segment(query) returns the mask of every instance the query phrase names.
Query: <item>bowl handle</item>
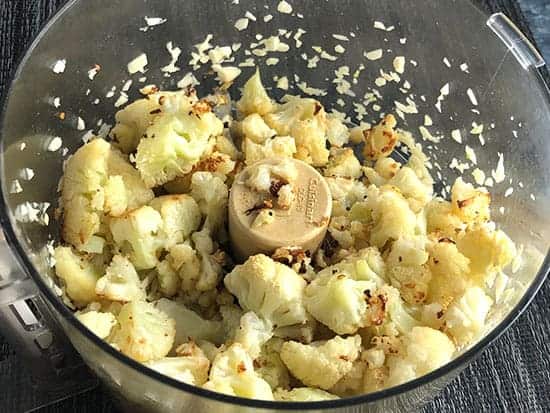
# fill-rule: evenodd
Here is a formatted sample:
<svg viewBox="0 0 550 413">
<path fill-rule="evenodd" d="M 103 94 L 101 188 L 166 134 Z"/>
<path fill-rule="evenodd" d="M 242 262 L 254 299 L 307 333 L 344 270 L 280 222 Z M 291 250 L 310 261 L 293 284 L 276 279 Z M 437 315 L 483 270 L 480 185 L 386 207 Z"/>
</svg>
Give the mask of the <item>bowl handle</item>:
<svg viewBox="0 0 550 413">
<path fill-rule="evenodd" d="M 11 252 L 2 232 L 0 230 L 0 325 L 1 333 L 14 349 L 26 368 L 23 376 L 28 378 L 28 388 L 23 389 L 19 388 L 12 390 L 19 392 L 35 391 L 35 397 L 26 397 L 27 401 L 32 401 L 33 406 L 17 406 L 25 410 L 29 410 L 45 406 L 96 387 L 99 381 L 92 375 L 70 343 L 42 298 L 34 281 L 24 274 Z"/>
</svg>

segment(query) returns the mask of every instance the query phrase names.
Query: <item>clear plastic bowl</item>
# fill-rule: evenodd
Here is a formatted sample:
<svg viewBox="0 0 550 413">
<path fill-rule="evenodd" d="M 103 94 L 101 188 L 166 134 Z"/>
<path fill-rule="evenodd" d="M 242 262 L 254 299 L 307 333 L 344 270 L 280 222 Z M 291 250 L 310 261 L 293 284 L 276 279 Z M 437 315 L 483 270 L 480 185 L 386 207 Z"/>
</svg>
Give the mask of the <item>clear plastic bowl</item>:
<svg viewBox="0 0 550 413">
<path fill-rule="evenodd" d="M 550 125 L 550 95 L 536 67 L 544 64 L 523 37 L 503 17 L 490 18 L 466 0 L 394 0 L 294 1 L 294 15 L 277 13 L 277 2 L 240 1 L 239 6 L 227 1 L 168 0 L 162 1 L 84 0 L 69 2 L 44 28 L 20 64 L 5 102 L 1 135 L 2 224 L 7 239 L 25 274 L 34 279 L 47 306 L 81 356 L 129 411 L 146 411 L 265 412 L 279 410 L 320 411 L 409 411 L 428 401 L 513 322 L 536 294 L 549 268 L 550 222 L 550 146 L 547 135 Z M 172 89 L 187 71 L 188 53 L 210 33 L 214 34 L 212 44 L 254 43 L 256 34 L 273 35 L 280 28 L 294 31 L 304 28 L 303 45 L 298 50 L 292 37 L 286 41 L 293 47 L 276 66 L 267 67 L 258 59 L 268 87 L 274 75 L 298 76 L 309 85 L 329 90 L 320 100 L 330 108 L 338 97 L 345 99 L 349 116 L 354 117 L 353 98 L 337 95 L 331 81 L 337 68 L 347 64 L 353 73 L 362 62 L 366 67 L 353 87 L 360 99 L 372 87 L 381 67 L 390 72 L 395 56 L 404 55 L 408 62 L 403 79 L 409 80 L 419 114 L 406 115 L 400 126 L 413 132 L 441 167 L 441 188 L 460 174 L 448 167 L 454 158 L 465 160 L 464 146 L 451 139 L 451 130 L 459 129 L 466 144 L 476 151 L 478 167 L 490 174 L 503 154 L 506 180 L 492 188 L 495 219 L 518 245 L 524 245 L 524 264 L 512 277 L 512 283 L 523 283 L 525 293 L 513 297 L 493 313 L 492 328 L 483 339 L 447 365 L 419 379 L 391 389 L 354 398 L 314 403 L 283 403 L 238 399 L 183 384 L 150 370 L 124 356 L 92 334 L 79 323 L 51 288 L 49 268 L 44 250 L 49 240 L 58 240 L 58 222 L 52 218 L 47 226 L 16 221 L 15 208 L 28 201 L 50 203 L 50 217 L 58 197 L 57 188 L 64 160 L 82 144 L 82 135 L 89 129 L 97 130 L 98 121 L 114 124 L 114 104 L 126 79 L 135 81 L 129 93 L 130 100 L 138 97 L 139 74 L 130 76 L 125 65 L 144 51 L 149 59 L 146 83 L 155 83 L 165 89 Z M 393 85 L 384 87 L 380 113 L 370 109 L 365 120 L 375 121 L 381 113 L 393 111 L 396 99 L 404 104 L 406 95 Z M 331 54 L 338 43 L 347 49 L 335 62 L 322 59 L 315 70 L 308 69 L 301 53 L 313 57 L 312 45 L 321 46 Z M 184 51 L 178 63 L 182 70 L 168 78 L 158 69 L 171 61 L 164 45 L 171 40 Z M 437 146 L 420 140 L 418 128 L 424 123 L 424 113 L 434 120 L 433 134 L 444 137 Z M 259 19 L 242 32 L 235 29 L 234 24 L 248 10 Z M 485 145 L 469 133 L 473 121 L 484 125 Z M 164 24 L 142 31 L 145 16 L 167 18 Z M 61 136 L 68 153 L 46 149 L 54 136 Z M 448 83 L 451 92 L 443 101 L 441 114 L 435 107 L 441 88 Z M 383 48 L 385 57 L 376 61 L 365 60 L 363 52 Z M 59 59 L 66 59 L 66 71 L 61 75 L 51 70 Z M 391 31 L 373 29 L 375 20 L 396 27 Z M 87 70 L 100 63 L 101 71 L 92 82 Z M 35 177 L 27 181 L 20 176 L 24 168 L 32 168 Z M 12 181 L 19 178 L 23 191 L 15 194 L 11 189 Z M 234 87 L 233 94 L 253 69 L 248 67 Z M 474 107 L 466 93 L 471 88 L 479 103 Z M 345 34 L 351 41 L 336 40 L 331 34 Z M 85 130 L 77 130 L 79 116 L 85 121 Z M 117 89 L 114 98 L 105 98 L 114 85 Z M 264 24 L 263 15 L 273 14 L 273 21 Z M 201 89 L 208 91 L 212 83 L 203 82 Z M 506 196 L 509 186 L 515 188 L 512 196 Z M 59 120 L 59 112 L 67 114 L 64 121 Z M 60 97 L 60 107 L 55 107 L 56 97 Z M 272 90 L 277 98 L 282 91 Z"/>
</svg>

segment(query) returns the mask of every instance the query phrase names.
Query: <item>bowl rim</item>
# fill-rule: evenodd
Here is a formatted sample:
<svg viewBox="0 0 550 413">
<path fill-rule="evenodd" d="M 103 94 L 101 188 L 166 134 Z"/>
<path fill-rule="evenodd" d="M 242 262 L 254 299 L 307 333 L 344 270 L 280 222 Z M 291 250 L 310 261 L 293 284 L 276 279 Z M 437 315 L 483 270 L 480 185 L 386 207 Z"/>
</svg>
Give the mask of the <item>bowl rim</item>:
<svg viewBox="0 0 550 413">
<path fill-rule="evenodd" d="M 227 395 L 187 384 L 171 378 L 151 369 L 120 352 L 85 327 L 51 289 L 36 269 L 18 238 L 9 211 L 5 188 L 3 182 L 0 186 L 0 225 L 5 235 L 6 241 L 22 271 L 36 283 L 41 294 L 46 297 L 48 303 L 78 332 L 95 345 L 98 349 L 138 372 L 177 391 L 183 391 L 216 402 L 252 408 L 295 411 L 323 410 L 345 408 L 365 404 L 369 404 L 405 394 L 454 373 L 458 373 L 478 357 L 494 342 L 511 327 L 514 322 L 521 316 L 539 291 L 547 277 L 550 270 L 550 251 L 548 251 L 539 271 L 529 287 L 525 291 L 522 297 L 508 315 L 477 343 L 445 365 L 423 376 L 397 386 L 362 395 L 334 400 L 307 402 L 287 402 L 250 399 Z M 28 60 L 48 30 L 71 8 L 82 0 L 64 0 L 64 2 L 54 14 L 43 24 L 18 62 L 7 83 L 7 88 L 0 92 L 0 149 L 4 148 L 2 134 L 8 103 L 13 92 L 13 88 Z M 539 70 L 532 69 L 545 91 L 547 98 L 550 102 L 550 91 Z M 470 0 L 463 0 L 469 2 L 473 9 L 485 17 L 490 15 Z M 2 155 L 0 157 L 0 174 L 4 167 Z"/>
</svg>

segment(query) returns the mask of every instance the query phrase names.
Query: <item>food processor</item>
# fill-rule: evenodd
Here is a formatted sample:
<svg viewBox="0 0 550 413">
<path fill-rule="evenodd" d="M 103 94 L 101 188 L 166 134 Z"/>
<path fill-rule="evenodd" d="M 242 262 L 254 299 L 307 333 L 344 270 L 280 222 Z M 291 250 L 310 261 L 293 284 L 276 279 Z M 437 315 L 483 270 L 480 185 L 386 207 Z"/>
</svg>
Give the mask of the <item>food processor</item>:
<svg viewBox="0 0 550 413">
<path fill-rule="evenodd" d="M 0 243 L 0 316 L 4 333 L 28 363 L 38 386 L 58 395 L 81 391 L 96 384 L 89 367 L 126 412 L 270 412 L 288 410 L 307 412 L 333 411 L 346 412 L 411 411 L 427 402 L 512 324 L 533 298 L 543 282 L 550 266 L 550 147 L 547 136 L 550 125 L 550 95 L 539 70 L 545 65 L 540 55 L 508 18 L 501 14 L 488 16 L 467 0 L 389 0 L 293 1 L 290 14 L 277 11 L 278 1 L 224 1 L 72 0 L 59 10 L 34 41 L 24 57 L 5 96 L 0 135 L 1 207 L 0 220 L 6 239 Z M 351 398 L 319 402 L 289 403 L 241 399 L 197 388 L 162 375 L 121 354 L 84 327 L 65 304 L 52 278 L 50 255 L 52 243 L 59 241 L 59 223 L 55 218 L 64 161 L 93 133 L 103 134 L 114 121 L 116 99 L 127 94 L 130 101 L 139 97 L 138 89 L 152 83 L 166 90 L 175 89 L 185 73 L 194 71 L 188 65 L 189 53 L 211 33 L 215 45 L 247 44 L 257 41 L 257 34 L 267 37 L 279 33 L 279 28 L 294 33 L 303 29 L 302 46 L 281 54 L 279 64 L 267 67 L 259 57 L 256 61 L 274 98 L 287 93 L 274 87 L 274 76 L 287 76 L 292 84 L 304 83 L 327 92 L 317 98 L 330 109 L 340 97 L 343 104 L 335 108 L 359 123 L 362 111 L 352 105 L 375 87 L 374 80 L 399 56 L 405 56 L 408 63 L 402 77 L 410 84 L 406 94 L 396 86 L 382 89 L 383 99 L 377 99 L 378 110 L 370 109 L 362 120 L 373 122 L 415 93 L 415 104 L 400 121 L 401 128 L 412 131 L 435 163 L 440 192 L 462 173 L 471 180 L 471 170 L 459 172 L 465 144 L 475 151 L 477 167 L 487 172 L 487 176 L 505 174 L 491 189 L 494 221 L 521 247 L 522 259 L 509 279 L 516 292 L 493 312 L 489 330 L 482 339 L 445 366 L 418 379 L 390 389 Z M 363 65 L 358 77 L 350 77 L 356 96 L 338 92 L 332 78 L 342 65 L 355 70 Z M 345 49 L 336 60 L 323 59 L 313 71 L 301 54 L 312 55 L 312 46 L 331 51 Z M 158 69 L 170 63 L 167 41 L 181 48 L 180 71 L 169 76 Z M 127 64 L 145 52 L 149 64 L 140 72 L 129 74 Z M 208 92 L 214 83 L 205 68 L 195 74 L 201 81 L 199 92 Z M 233 98 L 255 67 L 245 67 L 231 90 Z M 429 135 L 418 132 L 427 116 L 434 121 Z M 248 27 L 240 31 L 234 24 L 248 13 L 257 19 L 248 18 Z M 56 151 L 51 148 L 59 136 L 63 143 Z M 379 49 L 383 55 L 380 59 L 367 57 Z M 291 88 L 288 93 L 303 93 L 299 88 Z M 135 86 L 124 90 L 130 79 Z M 273 15 L 268 24 L 265 15 Z"/>
</svg>

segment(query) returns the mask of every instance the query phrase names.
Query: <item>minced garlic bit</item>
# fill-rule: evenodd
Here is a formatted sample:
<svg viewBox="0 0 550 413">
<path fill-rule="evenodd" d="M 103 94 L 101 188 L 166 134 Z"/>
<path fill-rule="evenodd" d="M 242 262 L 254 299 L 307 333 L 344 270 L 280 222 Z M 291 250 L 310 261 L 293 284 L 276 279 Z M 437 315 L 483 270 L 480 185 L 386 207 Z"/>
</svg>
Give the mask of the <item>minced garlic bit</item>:
<svg viewBox="0 0 550 413">
<path fill-rule="evenodd" d="M 473 135 L 479 135 L 483 133 L 484 129 L 484 125 L 482 124 L 478 124 L 475 122 L 473 122 L 472 125 L 472 130 L 469 132 Z"/>
<path fill-rule="evenodd" d="M 452 66 L 448 58 L 446 57 L 444 57 L 443 62 L 448 68 L 451 68 Z"/>
<path fill-rule="evenodd" d="M 332 37 L 337 40 L 342 41 L 347 41 L 351 40 L 347 36 L 339 34 L 332 34 Z"/>
<path fill-rule="evenodd" d="M 462 141 L 461 131 L 457 129 L 451 132 L 451 136 L 453 140 L 454 140 L 461 145 Z"/>
<path fill-rule="evenodd" d="M 55 137 L 48 143 L 47 148 L 47 150 L 50 152 L 55 152 L 61 148 L 62 144 L 62 139 L 59 137 Z"/>
<path fill-rule="evenodd" d="M 469 67 L 467 63 L 462 63 L 460 66 L 460 70 L 466 73 L 469 73 Z"/>
<path fill-rule="evenodd" d="M 510 197 L 513 193 L 514 192 L 514 188 L 510 187 L 505 191 L 504 197 L 505 195 L 505 199 L 506 198 Z"/>
<path fill-rule="evenodd" d="M 85 121 L 80 117 L 78 117 L 77 120 L 77 130 L 84 131 L 86 127 Z"/>
<path fill-rule="evenodd" d="M 403 74 L 405 70 L 405 63 L 406 61 L 404 56 L 397 56 L 394 60 L 393 62 L 393 66 L 395 71 L 400 74 Z"/>
<path fill-rule="evenodd" d="M 190 72 L 188 72 L 177 84 L 178 88 L 183 89 L 184 89 L 191 86 L 191 87 L 199 84 L 199 82 L 196 78 L 194 74 Z"/>
<path fill-rule="evenodd" d="M 223 84 L 228 84 L 233 82 L 243 71 L 237 67 L 231 66 L 222 67 L 221 65 L 217 64 L 212 65 L 212 69 L 217 75 L 219 82 Z"/>
<path fill-rule="evenodd" d="M 147 25 L 147 26 L 152 27 L 157 26 L 163 24 L 167 22 L 167 19 L 159 17 L 149 17 L 145 16 L 144 19 Z"/>
<path fill-rule="evenodd" d="M 248 18 L 241 18 L 236 21 L 234 26 L 238 31 L 242 31 L 248 28 L 249 20 Z"/>
<path fill-rule="evenodd" d="M 481 186 L 484 185 L 486 179 L 486 175 L 485 174 L 481 169 L 477 168 L 472 171 L 472 175 L 476 183 L 476 184 Z"/>
<path fill-rule="evenodd" d="M 277 11 L 284 14 L 291 14 L 293 10 L 292 6 L 286 1 L 284 0 L 280 2 L 277 7 Z"/>
<path fill-rule="evenodd" d="M 279 62 L 279 58 L 275 58 L 274 57 L 266 59 L 266 65 L 269 66 L 273 66 L 278 64 Z"/>
<path fill-rule="evenodd" d="M 88 72 L 88 78 L 93 81 L 97 75 L 100 71 L 101 70 L 101 66 L 97 64 L 95 64 Z"/>
<path fill-rule="evenodd" d="M 327 91 L 323 89 L 315 88 L 310 86 L 304 81 L 297 83 L 297 87 L 304 93 L 308 95 L 315 96 L 325 96 L 327 95 Z"/>
<path fill-rule="evenodd" d="M 246 11 L 245 16 L 247 18 L 252 21 L 257 21 L 257 20 L 256 16 L 251 13 L 250 11 Z"/>
<path fill-rule="evenodd" d="M 478 106 L 478 102 L 475 94 L 471 88 L 468 88 L 467 90 L 467 94 L 473 106 Z"/>
<path fill-rule="evenodd" d="M 127 94 L 125 92 L 121 91 L 119 96 L 117 100 L 116 100 L 114 104 L 115 108 L 118 108 L 126 104 L 127 103 L 129 99 Z"/>
<path fill-rule="evenodd" d="M 19 181 L 19 180 L 16 179 L 12 181 L 10 188 L 10 194 L 17 194 L 23 192 L 23 189 Z"/>
<path fill-rule="evenodd" d="M 180 68 L 176 66 L 176 64 L 182 52 L 182 50 L 178 47 L 174 47 L 173 42 L 171 41 L 166 44 L 166 48 L 170 54 L 171 56 L 171 61 L 168 65 L 161 68 L 161 71 L 165 73 L 171 74 L 180 71 Z"/>
<path fill-rule="evenodd" d="M 54 65 L 52 69 L 54 73 L 59 74 L 61 74 L 65 72 L 67 60 L 65 59 L 60 59 L 62 60 L 58 60 Z"/>
<path fill-rule="evenodd" d="M 35 174 L 33 169 L 29 168 L 23 168 L 20 172 L 19 177 L 20 175 L 20 178 L 26 181 L 30 181 L 34 178 Z"/>
<path fill-rule="evenodd" d="M 381 49 L 377 49 L 366 53 L 365 56 L 368 60 L 375 61 L 381 59 L 383 55 L 383 50 Z"/>
<path fill-rule="evenodd" d="M 146 54 L 144 53 L 143 53 L 128 63 L 127 68 L 129 73 L 132 74 L 139 73 L 137 72 L 145 73 L 145 68 L 148 64 L 148 59 Z"/>
<path fill-rule="evenodd" d="M 433 121 L 431 117 L 429 115 L 425 115 L 424 118 L 424 126 L 431 126 L 433 125 Z"/>
<path fill-rule="evenodd" d="M 55 97 L 53 100 L 53 105 L 55 108 L 59 108 L 61 105 L 61 101 L 60 97 Z"/>
<path fill-rule="evenodd" d="M 341 45 L 340 44 L 336 45 L 334 49 L 336 53 L 342 54 L 345 53 L 346 49 Z"/>
<path fill-rule="evenodd" d="M 498 167 L 494 170 L 493 170 L 491 174 L 493 178 L 496 183 L 500 183 L 504 181 L 505 179 L 504 157 L 502 153 L 498 153 L 498 158 L 499 158 L 497 166 Z"/>
<path fill-rule="evenodd" d="M 425 127 L 424 126 L 420 126 L 419 129 L 420 132 L 422 137 L 425 141 L 427 141 L 435 143 L 439 143 L 441 139 L 441 137 L 437 137 L 432 135 L 430 131 Z"/>
<path fill-rule="evenodd" d="M 282 90 L 288 90 L 289 88 L 289 82 L 287 77 L 285 76 L 283 77 L 282 77 L 277 80 L 276 87 Z"/>
<path fill-rule="evenodd" d="M 26 202 L 19 205 L 15 208 L 14 215 L 16 221 L 23 223 L 37 223 L 46 227 L 49 223 L 49 217 L 47 211 L 51 204 L 46 202 Z"/>
<path fill-rule="evenodd" d="M 477 159 L 476 155 L 474 151 L 470 146 L 466 145 L 465 149 L 466 157 L 469 161 L 470 161 L 475 165 L 477 165 Z"/>
<path fill-rule="evenodd" d="M 269 14 L 263 17 L 263 21 L 266 23 L 272 20 L 273 19 L 273 15 Z"/>
</svg>

